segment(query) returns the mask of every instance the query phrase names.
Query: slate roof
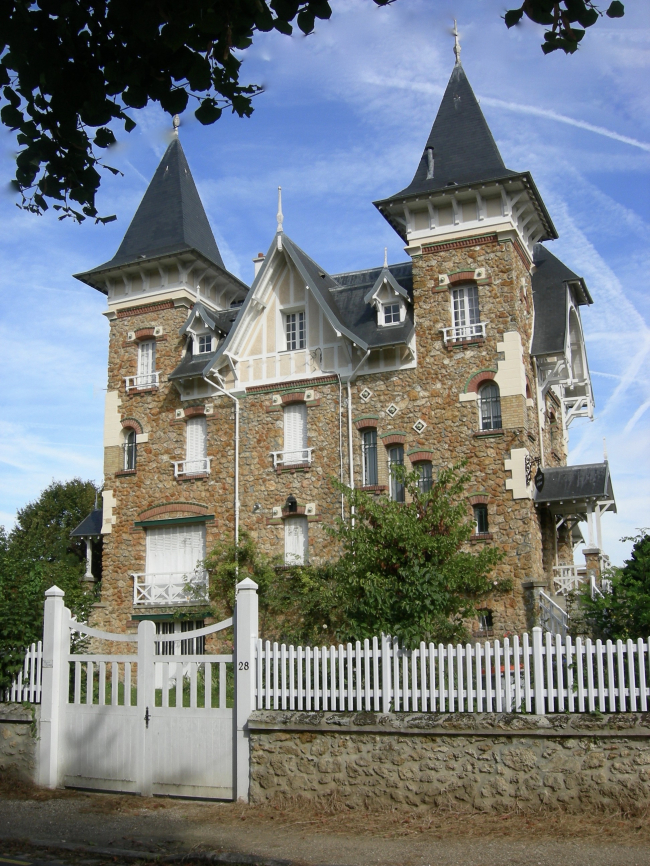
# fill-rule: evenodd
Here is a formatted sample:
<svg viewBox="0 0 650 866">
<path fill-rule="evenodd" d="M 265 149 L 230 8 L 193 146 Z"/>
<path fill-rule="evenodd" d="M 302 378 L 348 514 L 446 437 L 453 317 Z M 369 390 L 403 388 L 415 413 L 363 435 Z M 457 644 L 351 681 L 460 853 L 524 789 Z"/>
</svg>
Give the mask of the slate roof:
<svg viewBox="0 0 650 866">
<path fill-rule="evenodd" d="M 535 244 L 533 252 L 535 270 L 532 277 L 532 286 L 535 315 L 534 331 L 531 354 L 537 356 L 564 352 L 566 343 L 567 315 L 567 293 L 572 287 L 575 300 L 578 305 L 592 304 L 592 300 L 583 278 L 578 276 L 541 244 Z"/>
<path fill-rule="evenodd" d="M 414 326 L 412 299 L 413 286 L 412 269 L 412 261 L 387 266 L 389 271 L 398 283 L 407 293 L 410 303 L 407 303 L 405 320 L 399 325 L 383 327 L 377 325 L 377 311 L 365 300 L 365 296 L 374 286 L 383 269 L 379 268 L 338 274 L 332 277 L 337 286 L 330 290 L 345 324 L 365 341 L 370 348 L 408 342 L 412 335 Z"/>
<path fill-rule="evenodd" d="M 103 513 L 101 509 L 96 509 L 90 512 L 70 534 L 71 537 L 78 537 L 97 536 L 101 534 L 102 523 L 103 519 Z"/>
<path fill-rule="evenodd" d="M 192 310 L 180 331 L 181 335 L 185 334 L 194 318 L 199 314 L 219 337 L 216 350 L 211 353 L 203 353 L 195 355 L 188 351 L 183 357 L 180 363 L 168 377 L 170 380 L 197 377 L 201 376 L 208 371 L 224 343 L 224 339 L 231 330 L 239 312 L 238 308 L 225 311 L 214 311 L 207 308 L 201 303 L 197 303 Z"/>
<path fill-rule="evenodd" d="M 519 173 L 506 168 L 497 146 L 462 66 L 459 62 L 454 67 L 416 172 L 409 186 L 383 202 L 403 198 L 410 195 L 440 191 L 451 185 L 460 185 L 518 176 Z M 434 178 L 427 178 L 428 164 L 428 148 L 433 148 Z"/>
<path fill-rule="evenodd" d="M 535 501 L 539 503 L 551 503 L 568 502 L 590 499 L 602 500 L 615 499 L 608 464 L 606 460 L 602 463 L 558 467 L 544 469 L 544 485 L 541 491 L 535 491 Z"/>
<path fill-rule="evenodd" d="M 124 265 L 137 263 L 149 258 L 194 250 L 225 271 L 225 267 L 191 173 L 188 163 L 179 139 L 175 137 L 168 147 L 153 177 L 114 257 L 107 262 L 83 274 L 75 275 L 81 278 Z"/>
</svg>

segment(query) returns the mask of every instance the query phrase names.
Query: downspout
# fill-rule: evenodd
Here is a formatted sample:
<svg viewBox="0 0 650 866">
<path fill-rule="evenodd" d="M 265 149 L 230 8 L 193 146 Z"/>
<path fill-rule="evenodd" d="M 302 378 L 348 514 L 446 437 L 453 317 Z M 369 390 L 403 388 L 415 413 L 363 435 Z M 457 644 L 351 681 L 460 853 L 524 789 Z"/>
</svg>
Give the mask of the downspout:
<svg viewBox="0 0 650 866">
<path fill-rule="evenodd" d="M 352 397 L 350 384 L 354 379 L 358 371 L 370 354 L 371 350 L 369 348 L 359 363 L 347 379 L 346 383 L 347 391 L 347 408 L 348 430 L 349 466 L 349 485 L 351 490 L 355 489 L 354 472 L 353 443 L 352 424 Z M 352 526 L 354 526 L 354 506 L 351 506 L 351 512 Z"/>
<path fill-rule="evenodd" d="M 320 373 L 335 375 L 338 379 L 339 393 L 339 452 L 340 474 L 340 481 L 343 485 L 344 470 L 343 465 L 342 426 L 342 382 L 340 374 L 334 370 L 324 370 L 321 365 Z M 344 519 L 344 495 L 341 493 L 341 518 Z M 316 351 L 320 353 L 319 364 L 322 365 L 323 354 L 320 348 Z"/>
<path fill-rule="evenodd" d="M 204 381 L 219 392 L 233 400 L 235 404 L 235 415 L 234 468 L 234 540 L 235 552 L 238 548 L 239 530 L 239 451 L 240 429 L 240 400 L 223 387 L 217 384 L 203 375 Z M 236 572 L 238 575 L 238 563 L 236 563 Z"/>
<path fill-rule="evenodd" d="M 539 403 L 539 396 L 540 392 L 538 371 L 536 359 L 534 356 L 532 359 L 535 377 L 535 392 L 538 427 L 540 458 L 541 461 L 540 468 L 544 468 L 545 462 L 542 425 L 541 420 L 541 411 Z"/>
</svg>

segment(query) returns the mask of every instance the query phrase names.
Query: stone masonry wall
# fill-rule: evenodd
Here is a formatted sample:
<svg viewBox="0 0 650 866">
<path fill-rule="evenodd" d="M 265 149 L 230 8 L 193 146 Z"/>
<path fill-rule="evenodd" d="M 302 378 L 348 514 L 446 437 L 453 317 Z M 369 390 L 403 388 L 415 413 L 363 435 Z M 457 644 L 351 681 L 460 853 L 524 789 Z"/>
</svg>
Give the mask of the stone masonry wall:
<svg viewBox="0 0 650 866">
<path fill-rule="evenodd" d="M 251 758 L 251 802 L 260 803 L 281 795 L 314 799 L 333 796 L 350 807 L 438 807 L 487 811 L 535 810 L 546 805 L 576 812 L 613 808 L 641 810 L 650 805 L 650 714 L 528 716 L 487 714 L 436 714 L 312 713 L 257 711 L 250 718 Z"/>
<path fill-rule="evenodd" d="M 37 744 L 36 729 L 40 706 L 27 707 L 21 704 L 7 703 L 0 703 L 0 771 L 9 771 L 22 779 L 33 782 L 36 778 L 36 748 Z"/>
</svg>

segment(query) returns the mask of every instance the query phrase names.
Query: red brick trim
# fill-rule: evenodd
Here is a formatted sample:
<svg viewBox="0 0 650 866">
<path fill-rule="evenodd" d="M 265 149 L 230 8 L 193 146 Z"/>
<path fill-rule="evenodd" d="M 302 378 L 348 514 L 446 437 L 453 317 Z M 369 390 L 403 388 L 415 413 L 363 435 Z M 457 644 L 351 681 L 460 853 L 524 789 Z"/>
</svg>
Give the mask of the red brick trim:
<svg viewBox="0 0 650 866">
<path fill-rule="evenodd" d="M 410 460 L 413 465 L 420 462 L 432 462 L 434 456 L 433 452 L 425 450 L 420 450 L 408 455 Z"/>
<path fill-rule="evenodd" d="M 406 440 L 406 436 L 405 435 L 394 433 L 396 434 L 390 434 L 386 436 L 381 437 L 383 445 L 387 447 L 394 444 L 404 444 Z"/>
<path fill-rule="evenodd" d="M 384 492 L 388 489 L 386 485 L 366 485 L 359 488 L 362 492 L 376 493 L 380 493 Z"/>
<path fill-rule="evenodd" d="M 489 234 L 487 235 L 462 239 L 456 241 L 444 242 L 423 246 L 422 249 L 423 254 L 436 251 L 444 251 L 465 248 L 485 244 L 494 244 L 498 243 L 498 236 L 495 234 Z"/>
<path fill-rule="evenodd" d="M 447 351 L 451 351 L 454 349 L 465 349 L 463 348 L 485 344 L 485 338 L 481 336 L 477 337 L 453 341 L 451 340 L 446 343 L 446 347 Z"/>
<path fill-rule="evenodd" d="M 126 309 L 118 310 L 115 316 L 119 319 L 134 316 L 142 315 L 150 313 L 162 311 L 174 308 L 173 300 L 156 304 L 152 304 L 144 306 Z"/>
<path fill-rule="evenodd" d="M 132 469 L 130 470 L 121 470 L 115 473 L 113 477 L 131 476 L 136 475 L 136 469 Z"/>
<path fill-rule="evenodd" d="M 301 392 L 292 392 L 281 395 L 282 404 L 286 405 L 300 402 L 305 403 L 305 391 Z"/>
<path fill-rule="evenodd" d="M 298 505 L 296 512 L 291 512 L 287 509 L 283 508 L 282 511 L 282 519 L 289 518 L 295 516 L 306 516 L 306 506 Z"/>
<path fill-rule="evenodd" d="M 472 433 L 474 438 L 481 438 L 500 437 L 504 435 L 504 429 L 490 430 L 483 430 Z"/>
<path fill-rule="evenodd" d="M 460 282 L 475 281 L 474 270 L 467 270 L 449 275 L 448 280 L 449 280 L 449 284 L 453 285 Z"/>
<path fill-rule="evenodd" d="M 528 254 L 522 246 L 518 239 L 515 239 L 513 242 L 514 247 L 526 269 L 529 274 L 532 262 Z"/>
<path fill-rule="evenodd" d="M 152 327 L 147 328 L 142 328 L 135 331 L 134 336 L 134 340 L 139 341 L 153 338 L 155 337 L 154 332 L 155 329 Z"/>
<path fill-rule="evenodd" d="M 527 374 L 525 375 L 526 385 L 526 399 L 532 399 L 532 389 L 531 387 L 529 378 Z"/>
<path fill-rule="evenodd" d="M 378 424 L 378 418 L 365 418 L 359 420 L 355 422 L 355 426 L 358 430 L 362 430 L 372 428 L 377 428 Z"/>
<path fill-rule="evenodd" d="M 338 383 L 338 377 L 334 376 L 327 376 L 316 378 L 295 380 L 292 382 L 286 382 L 257 386 L 253 386 L 246 388 L 246 394 L 255 394 L 259 393 L 287 391 L 298 386 L 302 389 L 315 386 Z"/>
<path fill-rule="evenodd" d="M 478 393 L 479 387 L 483 382 L 495 379 L 496 373 L 493 371 L 484 370 L 474 375 L 467 383 L 465 391 L 466 393 L 473 392 Z"/>
<path fill-rule="evenodd" d="M 180 502 L 171 502 L 147 509 L 139 514 L 139 521 L 148 520 L 168 514 L 175 513 L 179 513 L 198 516 L 203 516 L 209 514 L 206 507 L 194 503 Z"/>
<path fill-rule="evenodd" d="M 474 505 L 483 504 L 487 505 L 489 500 L 488 495 L 482 494 L 475 494 L 468 497 L 468 501 L 470 505 Z"/>
<path fill-rule="evenodd" d="M 205 480 L 210 477 L 209 473 L 199 473 L 189 476 L 180 476 L 176 478 L 176 481 L 182 483 L 190 481 L 201 480 Z"/>
<path fill-rule="evenodd" d="M 130 428 L 135 430 L 137 434 L 141 434 L 144 432 L 142 426 L 140 422 L 133 418 L 128 417 L 121 420 L 121 424 L 123 428 Z"/>
<path fill-rule="evenodd" d="M 276 468 L 276 474 L 287 473 L 293 473 L 297 471 L 304 472 L 310 471 L 311 467 L 311 463 L 298 463 L 296 464 L 292 464 L 285 466 L 283 464 L 279 464 Z"/>
<path fill-rule="evenodd" d="M 126 393 L 126 398 L 131 398 L 137 395 L 151 393 L 159 391 L 159 387 L 150 387 L 144 388 L 133 389 Z"/>
<path fill-rule="evenodd" d="M 205 415 L 205 405 L 198 405 L 184 408 L 184 414 L 185 418 L 190 418 L 192 417 Z"/>
<path fill-rule="evenodd" d="M 493 535 L 489 532 L 487 533 L 480 533 L 474 534 L 470 537 L 469 541 L 472 543 L 483 541 L 489 541 L 493 540 Z"/>
</svg>

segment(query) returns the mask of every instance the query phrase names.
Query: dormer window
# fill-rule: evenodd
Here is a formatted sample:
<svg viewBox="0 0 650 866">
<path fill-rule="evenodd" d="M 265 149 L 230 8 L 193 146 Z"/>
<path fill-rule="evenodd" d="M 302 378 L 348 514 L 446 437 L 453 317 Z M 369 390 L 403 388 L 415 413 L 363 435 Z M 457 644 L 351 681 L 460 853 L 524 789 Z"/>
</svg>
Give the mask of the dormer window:
<svg viewBox="0 0 650 866">
<path fill-rule="evenodd" d="M 197 353 L 200 354 L 209 353 L 213 351 L 213 338 L 211 334 L 197 336 Z"/>
<path fill-rule="evenodd" d="M 284 314 L 285 325 L 286 345 L 286 351 L 304 349 L 306 344 L 305 333 L 305 311 Z"/>
<path fill-rule="evenodd" d="M 386 325 L 393 324 L 399 324 L 401 319 L 400 314 L 400 303 L 391 303 L 382 305 L 383 315 L 384 319 L 382 323 Z"/>
</svg>

